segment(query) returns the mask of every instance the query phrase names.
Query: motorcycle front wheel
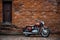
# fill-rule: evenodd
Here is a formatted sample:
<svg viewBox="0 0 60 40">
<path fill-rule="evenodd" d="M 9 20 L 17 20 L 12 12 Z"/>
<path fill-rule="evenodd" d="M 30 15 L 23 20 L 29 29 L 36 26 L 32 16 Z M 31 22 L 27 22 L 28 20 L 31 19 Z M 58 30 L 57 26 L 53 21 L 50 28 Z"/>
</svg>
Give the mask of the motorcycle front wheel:
<svg viewBox="0 0 60 40">
<path fill-rule="evenodd" d="M 41 32 L 41 36 L 44 37 L 48 37 L 50 34 L 50 30 L 47 28 L 42 28 Z"/>
</svg>

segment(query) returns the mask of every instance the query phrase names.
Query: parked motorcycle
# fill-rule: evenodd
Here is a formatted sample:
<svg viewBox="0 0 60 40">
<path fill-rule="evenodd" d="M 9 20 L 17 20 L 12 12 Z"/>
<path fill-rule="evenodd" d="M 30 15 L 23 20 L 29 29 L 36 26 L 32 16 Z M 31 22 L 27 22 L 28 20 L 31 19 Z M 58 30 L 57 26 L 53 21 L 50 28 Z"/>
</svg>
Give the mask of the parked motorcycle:
<svg viewBox="0 0 60 40">
<path fill-rule="evenodd" d="M 23 33 L 25 36 L 36 35 L 40 35 L 40 33 L 42 37 L 48 37 L 50 35 L 50 31 L 49 28 L 44 25 L 44 22 L 39 22 L 41 23 L 38 23 L 34 25 L 27 26 L 23 29 Z"/>
</svg>

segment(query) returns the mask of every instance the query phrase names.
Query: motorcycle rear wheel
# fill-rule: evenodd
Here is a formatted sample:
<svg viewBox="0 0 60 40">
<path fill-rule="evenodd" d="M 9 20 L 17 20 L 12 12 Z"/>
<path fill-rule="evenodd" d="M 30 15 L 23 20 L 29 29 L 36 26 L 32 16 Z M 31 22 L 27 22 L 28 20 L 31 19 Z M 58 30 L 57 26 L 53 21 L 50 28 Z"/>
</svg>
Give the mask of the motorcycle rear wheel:
<svg viewBox="0 0 60 40">
<path fill-rule="evenodd" d="M 27 37 L 31 36 L 28 34 L 27 34 L 23 34 Z"/>
</svg>

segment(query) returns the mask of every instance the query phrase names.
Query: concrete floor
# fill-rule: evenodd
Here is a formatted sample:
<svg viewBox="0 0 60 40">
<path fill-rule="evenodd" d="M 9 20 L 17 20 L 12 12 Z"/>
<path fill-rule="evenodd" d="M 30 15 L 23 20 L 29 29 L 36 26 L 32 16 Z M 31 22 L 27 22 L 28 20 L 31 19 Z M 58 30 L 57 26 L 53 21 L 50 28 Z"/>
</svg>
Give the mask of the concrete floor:
<svg viewBox="0 0 60 40">
<path fill-rule="evenodd" d="M 50 35 L 50 36 L 46 38 L 39 36 L 34 36 L 26 37 L 23 35 L 0 35 L 0 40 L 60 40 L 60 35 L 57 35 L 54 34 Z"/>
</svg>

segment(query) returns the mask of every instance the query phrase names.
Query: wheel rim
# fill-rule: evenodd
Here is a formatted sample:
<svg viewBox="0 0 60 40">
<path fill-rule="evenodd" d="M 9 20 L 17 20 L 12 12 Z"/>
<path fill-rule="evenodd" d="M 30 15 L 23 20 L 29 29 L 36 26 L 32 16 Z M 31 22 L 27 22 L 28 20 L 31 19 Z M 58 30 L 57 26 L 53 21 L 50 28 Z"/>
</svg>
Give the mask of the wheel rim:
<svg viewBox="0 0 60 40">
<path fill-rule="evenodd" d="M 49 32 L 49 31 L 44 29 L 41 34 L 43 36 L 48 36 Z"/>
</svg>

